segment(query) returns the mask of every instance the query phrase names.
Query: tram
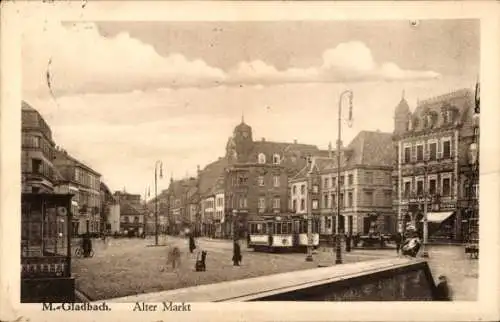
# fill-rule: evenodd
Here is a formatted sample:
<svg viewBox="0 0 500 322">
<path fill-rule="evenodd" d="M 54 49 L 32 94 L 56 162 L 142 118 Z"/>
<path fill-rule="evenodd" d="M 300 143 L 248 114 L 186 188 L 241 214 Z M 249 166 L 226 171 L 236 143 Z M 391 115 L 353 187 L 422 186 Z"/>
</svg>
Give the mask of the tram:
<svg viewBox="0 0 500 322">
<path fill-rule="evenodd" d="M 283 251 L 306 251 L 308 244 L 308 220 L 302 216 L 296 216 L 289 215 L 285 216 L 277 216 L 264 218 L 256 220 L 252 220 L 248 222 L 248 230 L 249 234 L 248 241 L 248 247 L 254 249 L 254 251 L 264 251 L 268 252 Z M 318 247 L 319 243 L 319 221 L 312 219 L 312 247 Z"/>
</svg>

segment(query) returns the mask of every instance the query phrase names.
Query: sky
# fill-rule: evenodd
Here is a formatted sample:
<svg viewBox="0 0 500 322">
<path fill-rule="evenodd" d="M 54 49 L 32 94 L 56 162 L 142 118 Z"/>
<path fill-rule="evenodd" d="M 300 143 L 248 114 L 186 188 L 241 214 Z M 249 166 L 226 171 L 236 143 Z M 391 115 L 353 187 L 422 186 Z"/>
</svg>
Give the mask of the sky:
<svg viewBox="0 0 500 322">
<path fill-rule="evenodd" d="M 56 144 L 64 148 L 72 155 L 102 174 L 102 179 L 111 189 L 143 194 L 148 186 L 153 191 L 155 161 L 162 160 L 164 177 L 158 182 L 158 191 L 167 188 L 171 175 L 176 179 L 195 175 L 197 164 L 202 167 L 224 155 L 226 142 L 244 113 L 245 123 L 252 125 L 254 140 L 282 141 L 308 143 L 326 149 L 329 142 L 335 143 L 339 94 L 346 89 L 354 91 L 353 112 L 353 127 L 342 127 L 343 143 L 347 144 L 361 130 L 393 131 L 393 111 L 403 95 L 413 110 L 417 101 L 463 88 L 473 88 L 478 77 L 479 65 L 479 22 L 474 20 L 444 20 L 422 20 L 414 25 L 405 20 L 392 21 L 304 21 L 256 22 L 70 22 L 46 21 L 43 28 L 35 24 L 24 25 L 22 55 L 23 99 L 40 112 L 51 127 Z"/>
</svg>

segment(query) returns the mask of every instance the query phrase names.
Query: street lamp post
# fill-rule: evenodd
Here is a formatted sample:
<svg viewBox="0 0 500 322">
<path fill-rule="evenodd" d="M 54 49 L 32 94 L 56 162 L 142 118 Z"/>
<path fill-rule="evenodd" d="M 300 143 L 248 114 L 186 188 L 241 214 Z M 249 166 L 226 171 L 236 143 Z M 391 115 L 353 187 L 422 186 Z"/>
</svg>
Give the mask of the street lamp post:
<svg viewBox="0 0 500 322">
<path fill-rule="evenodd" d="M 426 258 L 430 257 L 429 256 L 427 249 L 428 239 L 428 212 L 427 210 L 428 206 L 427 202 L 428 203 L 427 199 L 429 195 L 428 190 L 428 184 L 427 180 L 428 174 L 428 168 L 427 159 L 424 159 L 424 188 L 423 195 L 424 193 L 423 214 L 423 242 L 422 253 L 421 257 Z"/>
<path fill-rule="evenodd" d="M 352 110 L 353 92 L 350 90 L 345 90 L 340 94 L 338 106 L 338 138 L 336 143 L 337 155 L 337 183 L 336 187 L 337 197 L 337 204 L 336 227 L 336 234 L 335 249 L 336 255 L 335 264 L 342 264 L 341 247 L 341 239 L 339 227 L 340 220 L 341 204 L 340 190 L 341 158 L 341 136 L 342 104 L 342 100 L 345 95 L 349 95 L 349 100 L 350 104 L 349 109 L 349 117 L 348 121 L 350 126 L 352 119 Z"/>
<path fill-rule="evenodd" d="M 312 169 L 312 165 L 311 163 L 312 161 L 309 157 L 308 164 L 310 168 L 307 174 L 307 181 L 308 179 L 307 186 L 307 203 L 308 201 L 307 208 L 307 237 L 308 241 L 307 246 L 307 254 L 305 260 L 309 262 L 313 261 L 312 250 L 312 180 L 311 173 Z"/>
<path fill-rule="evenodd" d="M 159 174 L 160 180 L 162 177 L 162 161 L 158 160 L 157 160 L 155 164 L 155 245 L 158 246 L 158 199 L 157 190 L 158 170 L 158 165 L 159 167 Z"/>
</svg>

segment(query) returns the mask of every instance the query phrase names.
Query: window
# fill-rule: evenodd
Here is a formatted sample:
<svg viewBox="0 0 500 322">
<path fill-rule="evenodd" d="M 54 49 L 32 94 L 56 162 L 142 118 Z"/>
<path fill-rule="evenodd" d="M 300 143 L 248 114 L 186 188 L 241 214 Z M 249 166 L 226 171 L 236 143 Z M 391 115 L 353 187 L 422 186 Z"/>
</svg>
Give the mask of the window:
<svg viewBox="0 0 500 322">
<path fill-rule="evenodd" d="M 327 189 L 329 188 L 329 178 L 324 178 L 324 188 Z"/>
<path fill-rule="evenodd" d="M 318 185 L 313 185 L 312 188 L 312 192 L 314 193 L 318 193 L 319 189 Z"/>
<path fill-rule="evenodd" d="M 340 195 L 340 205 L 343 209 L 345 203 L 344 199 L 344 195 L 342 192 Z"/>
<path fill-rule="evenodd" d="M 343 175 L 340 177 L 339 183 L 341 187 L 344 186 L 345 180 L 343 179 L 345 179 Z"/>
<path fill-rule="evenodd" d="M 365 204 L 368 206 L 372 206 L 373 204 L 373 192 L 371 191 L 366 191 L 365 194 Z"/>
<path fill-rule="evenodd" d="M 447 141 L 443 141 L 443 158 L 450 158 L 451 156 L 451 141 L 449 140 L 445 140 Z"/>
<path fill-rule="evenodd" d="M 265 199 L 264 197 L 260 197 L 258 201 L 258 207 L 260 210 L 265 209 Z"/>
<path fill-rule="evenodd" d="M 303 199 L 301 199 L 300 210 L 303 210 L 301 211 L 305 210 L 305 200 Z"/>
<path fill-rule="evenodd" d="M 353 185 L 353 174 L 349 174 L 348 177 L 348 184 L 349 186 Z"/>
<path fill-rule="evenodd" d="M 422 196 L 424 193 L 424 181 L 422 180 L 417 180 L 417 194 L 418 196 Z"/>
<path fill-rule="evenodd" d="M 408 146 L 404 148 L 404 163 L 410 163 L 411 161 L 411 147 Z"/>
<path fill-rule="evenodd" d="M 293 195 L 296 195 L 297 191 L 297 186 L 295 185 L 293 185 L 292 192 Z"/>
<path fill-rule="evenodd" d="M 334 176 L 332 176 L 331 181 L 331 185 L 332 189 L 334 187 L 336 187 L 336 177 Z"/>
<path fill-rule="evenodd" d="M 434 161 L 437 159 L 437 143 L 434 142 L 429 144 L 429 160 Z"/>
<path fill-rule="evenodd" d="M 280 155 L 276 154 L 274 154 L 273 157 L 273 164 L 280 164 Z"/>
<path fill-rule="evenodd" d="M 318 209 L 318 200 L 314 199 L 313 201 L 312 199 L 312 209 L 314 210 Z"/>
<path fill-rule="evenodd" d="M 323 197 L 323 208 L 329 208 L 328 196 L 326 193 Z"/>
<path fill-rule="evenodd" d="M 418 146 L 417 144 L 417 161 L 423 161 L 424 157 L 424 148 L 423 144 L 419 144 Z"/>
<path fill-rule="evenodd" d="M 242 208 L 247 208 L 247 201 L 246 197 L 240 197 L 239 200 L 239 207 Z"/>
<path fill-rule="evenodd" d="M 348 194 L 348 207 L 353 207 L 353 194 L 354 193 L 350 192 Z"/>
<path fill-rule="evenodd" d="M 280 198 L 274 198 L 273 201 L 273 209 L 279 209 L 281 208 L 280 203 L 281 199 L 280 201 Z"/>
<path fill-rule="evenodd" d="M 411 192 L 411 181 L 406 181 L 404 184 L 404 195 L 407 199 L 410 196 Z"/>
<path fill-rule="evenodd" d="M 280 185 L 280 177 L 278 176 L 274 176 L 273 179 L 273 186 L 275 187 L 279 187 Z"/>
<path fill-rule="evenodd" d="M 32 161 L 32 172 L 35 173 L 41 174 L 42 172 L 42 160 L 33 158 Z"/>
<path fill-rule="evenodd" d="M 450 196 L 451 189 L 450 185 L 451 181 L 450 178 L 443 178 L 442 183 L 442 195 L 445 196 Z"/>
<path fill-rule="evenodd" d="M 436 179 L 430 179 L 429 182 L 429 193 L 431 196 L 436 194 Z"/>
<path fill-rule="evenodd" d="M 369 184 L 373 184 L 373 173 L 371 172 L 367 172 L 365 173 L 366 177 L 366 183 Z"/>
<path fill-rule="evenodd" d="M 301 194 L 304 195 L 305 193 L 305 184 L 302 184 L 301 187 Z"/>
<path fill-rule="evenodd" d="M 242 175 L 238 177 L 238 182 L 240 185 L 245 184 L 248 182 L 248 178 L 245 176 Z"/>
<path fill-rule="evenodd" d="M 337 195 L 333 194 L 331 196 L 331 207 L 334 208 L 336 206 L 337 202 L 336 196 Z"/>
<path fill-rule="evenodd" d="M 258 176 L 258 185 L 260 186 L 264 186 L 264 176 Z"/>
<path fill-rule="evenodd" d="M 292 203 L 292 210 L 295 212 L 297 209 L 296 205 L 297 207 L 297 200 L 293 200 Z"/>
<path fill-rule="evenodd" d="M 384 193 L 384 201 L 386 206 L 388 206 L 392 204 L 392 193 L 387 191 L 385 192 Z"/>
<path fill-rule="evenodd" d="M 266 156 L 262 153 L 261 152 L 258 156 L 258 163 L 261 164 L 265 164 L 266 162 Z"/>
</svg>

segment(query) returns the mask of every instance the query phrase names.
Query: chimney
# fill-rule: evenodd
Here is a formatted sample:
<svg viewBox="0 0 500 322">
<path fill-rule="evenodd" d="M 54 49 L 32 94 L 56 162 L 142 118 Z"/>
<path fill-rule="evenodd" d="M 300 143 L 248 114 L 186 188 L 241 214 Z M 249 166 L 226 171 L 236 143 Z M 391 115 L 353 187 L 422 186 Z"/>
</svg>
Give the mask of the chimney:
<svg viewBox="0 0 500 322">
<path fill-rule="evenodd" d="M 265 138 L 263 136 L 261 140 L 263 142 L 265 142 Z"/>
<path fill-rule="evenodd" d="M 328 157 L 331 158 L 332 158 L 332 147 L 331 140 L 328 145 Z"/>
</svg>

